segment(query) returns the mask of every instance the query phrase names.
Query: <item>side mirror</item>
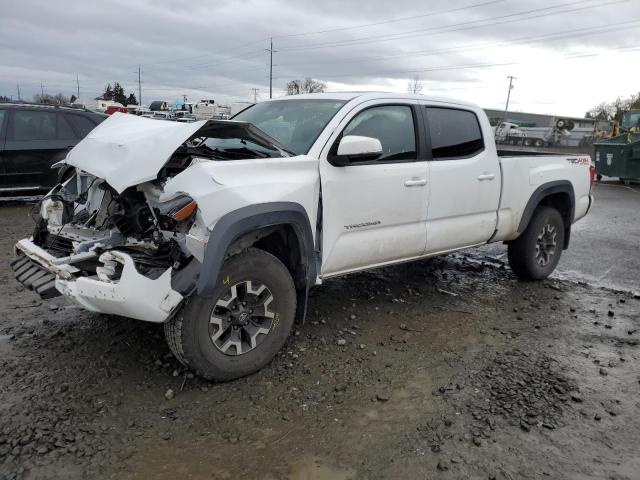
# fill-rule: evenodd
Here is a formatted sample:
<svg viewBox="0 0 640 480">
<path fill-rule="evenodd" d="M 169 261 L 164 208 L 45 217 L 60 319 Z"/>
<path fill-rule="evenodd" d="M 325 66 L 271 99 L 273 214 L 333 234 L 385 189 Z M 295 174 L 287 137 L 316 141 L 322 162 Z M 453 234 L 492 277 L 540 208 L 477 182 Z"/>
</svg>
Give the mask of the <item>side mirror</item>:
<svg viewBox="0 0 640 480">
<path fill-rule="evenodd" d="M 345 136 L 341 139 L 337 150 L 337 154 L 331 159 L 331 163 L 337 166 L 344 166 L 354 162 L 363 161 L 374 160 L 382 154 L 382 146 L 380 140 L 376 138 L 350 135 L 351 136 Z"/>
</svg>

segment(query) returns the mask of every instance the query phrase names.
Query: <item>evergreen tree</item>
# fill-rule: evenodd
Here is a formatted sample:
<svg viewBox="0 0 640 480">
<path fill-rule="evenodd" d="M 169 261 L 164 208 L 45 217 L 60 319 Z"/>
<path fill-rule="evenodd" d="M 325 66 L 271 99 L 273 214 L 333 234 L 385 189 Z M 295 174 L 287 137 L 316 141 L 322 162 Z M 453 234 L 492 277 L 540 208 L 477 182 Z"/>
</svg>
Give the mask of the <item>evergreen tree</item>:
<svg viewBox="0 0 640 480">
<path fill-rule="evenodd" d="M 118 83 L 120 82 L 115 82 L 113 86 L 113 100 L 124 105 L 126 105 L 127 99 L 127 97 L 124 91 L 124 88 Z"/>
<path fill-rule="evenodd" d="M 105 88 L 104 92 L 103 93 L 99 98 L 100 98 L 104 100 L 113 100 L 113 92 L 110 82 Z"/>
<path fill-rule="evenodd" d="M 138 105 L 138 103 L 136 97 L 133 93 L 130 93 L 126 101 L 126 105 Z"/>
</svg>

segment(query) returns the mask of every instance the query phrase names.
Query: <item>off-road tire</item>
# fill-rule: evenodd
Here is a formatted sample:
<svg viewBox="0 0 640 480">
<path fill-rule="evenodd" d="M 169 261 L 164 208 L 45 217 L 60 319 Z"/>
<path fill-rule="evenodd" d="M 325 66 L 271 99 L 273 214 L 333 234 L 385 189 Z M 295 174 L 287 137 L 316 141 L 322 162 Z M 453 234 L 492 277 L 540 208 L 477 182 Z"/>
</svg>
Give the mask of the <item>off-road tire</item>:
<svg viewBox="0 0 640 480">
<path fill-rule="evenodd" d="M 189 298 L 183 308 L 170 320 L 164 326 L 166 340 L 173 353 L 180 362 L 198 375 L 212 381 L 228 381 L 254 373 L 269 363 L 286 342 L 294 322 L 296 307 L 296 292 L 291 275 L 283 263 L 276 257 L 264 251 L 252 248 L 231 257 L 224 264 L 220 273 L 218 282 L 211 295 L 205 298 L 196 294 Z M 216 347 L 210 335 L 210 318 L 217 301 L 228 291 L 231 286 L 244 281 L 258 282 L 267 287 L 274 298 L 274 319 L 269 331 L 258 345 L 245 353 L 233 355 L 226 354 Z"/>
<path fill-rule="evenodd" d="M 508 244 L 508 258 L 511 269 L 519 278 L 526 280 L 541 280 L 547 278 L 555 269 L 559 261 L 564 244 L 564 222 L 561 215 L 556 209 L 546 206 L 539 206 L 534 213 L 525 231 L 515 240 Z M 543 232 L 551 226 L 555 232 L 555 249 L 545 265 L 541 265 L 538 260 L 536 247 Z"/>
</svg>

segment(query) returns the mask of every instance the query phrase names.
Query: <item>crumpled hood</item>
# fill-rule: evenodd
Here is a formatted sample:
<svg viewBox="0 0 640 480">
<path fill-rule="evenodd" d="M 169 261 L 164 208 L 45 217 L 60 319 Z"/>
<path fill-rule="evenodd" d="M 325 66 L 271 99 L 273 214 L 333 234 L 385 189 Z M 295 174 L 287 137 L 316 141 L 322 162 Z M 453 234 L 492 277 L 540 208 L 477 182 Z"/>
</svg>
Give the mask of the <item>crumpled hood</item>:
<svg viewBox="0 0 640 480">
<path fill-rule="evenodd" d="M 114 113 L 93 130 L 68 153 L 66 163 L 105 180 L 119 193 L 131 186 L 155 179 L 159 171 L 178 147 L 198 131 L 207 121 L 185 123 L 157 120 L 121 113 Z"/>
<path fill-rule="evenodd" d="M 190 123 L 184 123 L 150 119 L 122 113 L 115 113 L 100 124 L 70 151 L 65 160 L 68 164 L 103 179 L 119 193 L 131 186 L 137 185 L 157 178 L 158 173 L 171 156 L 185 141 L 195 137 L 228 138 L 247 138 L 261 145 L 280 150 L 283 156 L 288 156 L 287 148 L 250 123 L 228 120 L 207 120 Z"/>
</svg>

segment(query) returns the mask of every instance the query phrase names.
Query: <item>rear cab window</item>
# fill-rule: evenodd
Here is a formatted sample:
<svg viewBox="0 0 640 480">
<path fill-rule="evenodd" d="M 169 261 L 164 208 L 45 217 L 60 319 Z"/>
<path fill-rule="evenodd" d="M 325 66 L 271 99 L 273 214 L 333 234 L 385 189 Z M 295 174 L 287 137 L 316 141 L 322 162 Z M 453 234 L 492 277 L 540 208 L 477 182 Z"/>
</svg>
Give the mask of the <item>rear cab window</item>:
<svg viewBox="0 0 640 480">
<path fill-rule="evenodd" d="M 472 157 L 483 151 L 485 147 L 479 121 L 475 113 L 468 110 L 440 107 L 426 107 L 427 125 L 431 146 L 433 160 L 459 159 Z"/>
</svg>

